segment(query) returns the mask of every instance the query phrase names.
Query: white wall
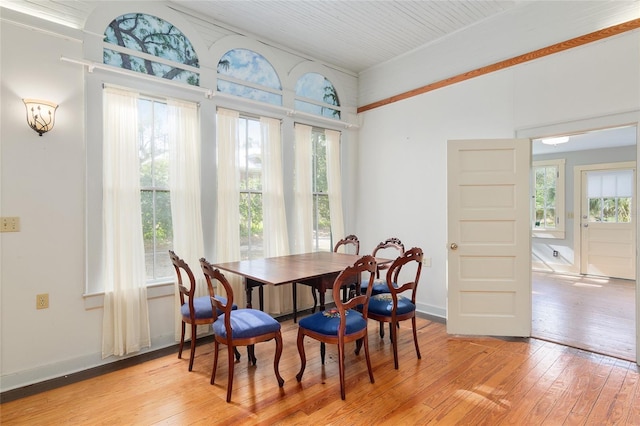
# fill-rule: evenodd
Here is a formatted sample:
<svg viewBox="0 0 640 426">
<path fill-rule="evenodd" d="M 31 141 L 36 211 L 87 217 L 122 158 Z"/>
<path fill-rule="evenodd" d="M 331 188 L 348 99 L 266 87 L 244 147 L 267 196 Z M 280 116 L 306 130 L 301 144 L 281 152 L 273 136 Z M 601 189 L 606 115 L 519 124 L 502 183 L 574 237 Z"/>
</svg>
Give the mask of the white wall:
<svg viewBox="0 0 640 426">
<path fill-rule="evenodd" d="M 432 267 L 423 269 L 417 307 L 424 312 L 445 317 L 446 313 L 446 263 L 447 251 L 446 228 L 446 140 L 456 139 L 513 138 L 519 129 L 602 116 L 640 109 L 640 39 L 638 31 L 629 33 L 557 54 L 365 112 L 361 114 L 359 190 L 357 235 L 364 235 L 361 247 L 371 247 L 388 236 L 397 236 L 409 247 L 416 245 L 422 247 L 426 257 L 432 257 Z M 361 89 L 366 93 L 376 89 L 360 81 Z M 403 58 L 388 66 L 392 68 L 403 68 Z M 428 67 L 429 61 L 425 58 L 423 63 L 410 65 Z M 375 72 L 385 73 L 383 67 Z M 384 89 L 393 92 L 388 86 Z"/>
</svg>

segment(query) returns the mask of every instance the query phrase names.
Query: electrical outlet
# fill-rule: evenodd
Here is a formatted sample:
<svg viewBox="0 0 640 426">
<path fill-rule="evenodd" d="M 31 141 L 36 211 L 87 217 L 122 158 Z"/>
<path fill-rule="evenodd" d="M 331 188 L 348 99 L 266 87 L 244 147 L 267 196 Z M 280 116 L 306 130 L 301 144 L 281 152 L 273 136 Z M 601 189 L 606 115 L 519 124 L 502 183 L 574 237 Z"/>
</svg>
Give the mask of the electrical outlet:
<svg viewBox="0 0 640 426">
<path fill-rule="evenodd" d="M 36 297 L 36 308 L 39 309 L 45 309 L 49 308 L 49 295 L 50 294 L 47 293 L 43 294 L 38 294 Z"/>
<path fill-rule="evenodd" d="M 558 251 L 557 250 L 553 250 L 553 257 L 558 257 L 559 255 Z"/>
<path fill-rule="evenodd" d="M 19 232 L 20 230 L 20 222 L 19 217 L 2 217 L 0 220 L 1 227 L 0 232 Z"/>
<path fill-rule="evenodd" d="M 431 267 L 431 258 L 427 257 L 423 257 L 423 261 L 422 262 L 425 267 Z"/>
</svg>

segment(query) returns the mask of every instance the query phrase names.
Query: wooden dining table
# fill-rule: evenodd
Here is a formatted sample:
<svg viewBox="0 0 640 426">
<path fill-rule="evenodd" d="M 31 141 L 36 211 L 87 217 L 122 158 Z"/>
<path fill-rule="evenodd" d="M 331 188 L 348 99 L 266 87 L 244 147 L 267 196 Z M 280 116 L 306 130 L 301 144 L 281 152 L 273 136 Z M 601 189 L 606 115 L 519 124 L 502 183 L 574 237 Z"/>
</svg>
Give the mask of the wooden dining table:
<svg viewBox="0 0 640 426">
<path fill-rule="evenodd" d="M 343 271 L 346 267 L 351 266 L 363 256 L 359 255 L 331 252 L 313 252 L 308 253 L 212 264 L 215 268 L 243 276 L 244 278 L 247 303 L 248 308 L 252 307 L 252 289 L 258 286 L 260 310 L 264 310 L 263 285 L 270 285 L 276 286 L 291 283 L 300 283 L 312 286 L 318 290 L 320 310 L 325 310 L 325 294 L 327 289 L 331 288 L 338 274 Z M 296 285 L 293 285 L 293 300 L 294 322 L 297 316 Z M 388 259 L 375 259 L 379 263 L 392 262 Z"/>
</svg>

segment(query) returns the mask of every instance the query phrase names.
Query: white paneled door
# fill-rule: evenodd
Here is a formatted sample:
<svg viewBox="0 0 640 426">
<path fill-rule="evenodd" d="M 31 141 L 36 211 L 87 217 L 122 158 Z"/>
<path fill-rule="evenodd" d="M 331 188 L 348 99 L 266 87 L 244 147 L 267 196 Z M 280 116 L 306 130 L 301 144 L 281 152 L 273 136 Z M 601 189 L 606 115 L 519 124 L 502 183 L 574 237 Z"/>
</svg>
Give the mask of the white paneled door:
<svg viewBox="0 0 640 426">
<path fill-rule="evenodd" d="M 448 278 L 447 332 L 453 334 L 514 336 L 529 336 L 531 329 L 531 295 L 530 186 L 531 144 L 529 139 L 509 140 L 448 140 Z"/>
<path fill-rule="evenodd" d="M 635 161 L 614 164 L 596 165 L 581 168 L 581 190 L 580 233 L 581 245 L 580 274 L 613 277 L 632 280 L 636 280 L 636 244 L 635 221 L 631 210 L 635 207 Z"/>
</svg>

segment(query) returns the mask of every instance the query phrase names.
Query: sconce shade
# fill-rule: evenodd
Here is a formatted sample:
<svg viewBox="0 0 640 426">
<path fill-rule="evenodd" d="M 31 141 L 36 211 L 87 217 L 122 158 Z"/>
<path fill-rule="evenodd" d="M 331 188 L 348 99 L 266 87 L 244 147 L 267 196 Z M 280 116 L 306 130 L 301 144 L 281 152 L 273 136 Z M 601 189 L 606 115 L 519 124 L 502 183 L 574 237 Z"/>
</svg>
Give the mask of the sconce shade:
<svg viewBox="0 0 640 426">
<path fill-rule="evenodd" d="M 23 99 L 26 109 L 28 125 L 41 136 L 45 133 L 49 131 L 54 127 L 55 119 L 55 113 L 58 105 L 48 101 L 32 99 Z"/>
</svg>

